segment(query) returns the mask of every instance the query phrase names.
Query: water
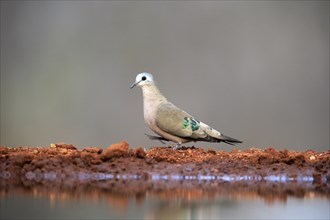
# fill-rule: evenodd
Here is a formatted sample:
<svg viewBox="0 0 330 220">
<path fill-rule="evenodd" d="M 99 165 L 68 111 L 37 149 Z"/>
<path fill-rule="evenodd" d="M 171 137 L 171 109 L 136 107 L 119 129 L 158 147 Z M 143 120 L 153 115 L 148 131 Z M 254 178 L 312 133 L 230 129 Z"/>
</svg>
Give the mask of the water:
<svg viewBox="0 0 330 220">
<path fill-rule="evenodd" d="M 245 219 L 329 219 L 329 200 L 325 198 L 289 198 L 285 201 L 278 201 L 268 202 L 260 198 L 244 197 L 216 196 L 212 198 L 202 197 L 197 200 L 190 200 L 189 197 L 178 197 L 171 199 L 165 199 L 160 196 L 149 196 L 141 201 L 134 196 L 120 197 L 111 196 L 107 195 L 89 196 L 82 194 L 73 198 L 64 194 L 57 197 L 56 194 L 42 195 L 23 195 L 15 193 L 11 193 L 1 200 L 1 219 L 110 219 L 128 218 L 131 219 L 166 219 L 173 218 L 177 219 L 181 218 L 186 219 L 235 219 L 233 218 Z"/>
<path fill-rule="evenodd" d="M 10 182 L 13 176 L 9 173 L 1 173 L 1 219 L 167 219 L 171 218 L 178 219 L 329 219 L 329 211 L 330 201 L 328 180 L 322 179 L 322 184 L 316 184 L 312 176 L 298 176 L 294 178 L 283 175 L 262 177 L 252 176 L 223 175 L 221 176 L 207 175 L 189 176 L 152 174 L 149 178 L 133 175 L 119 175 L 107 173 L 74 173 L 69 177 L 60 177 L 53 173 L 38 173 L 28 172 L 25 176 Z"/>
</svg>

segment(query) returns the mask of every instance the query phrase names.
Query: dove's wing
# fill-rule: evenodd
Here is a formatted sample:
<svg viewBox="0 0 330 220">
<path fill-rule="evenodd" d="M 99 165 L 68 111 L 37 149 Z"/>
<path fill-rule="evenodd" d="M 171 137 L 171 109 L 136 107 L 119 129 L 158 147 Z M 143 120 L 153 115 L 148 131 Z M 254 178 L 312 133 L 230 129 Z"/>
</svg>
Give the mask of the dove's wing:
<svg viewBox="0 0 330 220">
<path fill-rule="evenodd" d="M 163 103 L 161 103 L 158 107 L 156 111 L 155 120 L 157 128 L 158 127 L 162 130 L 173 135 L 181 137 L 190 137 L 193 133 L 192 129 L 188 129 L 184 127 L 185 118 L 190 118 L 191 116 L 171 103 L 167 102 Z"/>
<path fill-rule="evenodd" d="M 181 137 L 196 139 L 200 140 L 205 138 L 210 135 L 213 129 L 205 124 L 195 119 L 190 115 L 169 102 L 165 102 L 160 104 L 156 112 L 156 119 L 155 117 L 156 124 L 160 129 L 173 135 Z M 215 135 L 219 136 L 220 134 L 218 131 Z"/>
<path fill-rule="evenodd" d="M 241 141 L 229 137 L 222 134 L 216 130 L 204 123 L 195 119 L 190 115 L 169 102 L 164 102 L 159 105 L 156 114 L 155 123 L 156 121 L 156 126 L 162 130 L 172 135 L 185 138 L 189 138 L 193 140 L 215 142 L 220 142 L 222 141 L 230 144 L 235 143 L 241 143 Z"/>
</svg>

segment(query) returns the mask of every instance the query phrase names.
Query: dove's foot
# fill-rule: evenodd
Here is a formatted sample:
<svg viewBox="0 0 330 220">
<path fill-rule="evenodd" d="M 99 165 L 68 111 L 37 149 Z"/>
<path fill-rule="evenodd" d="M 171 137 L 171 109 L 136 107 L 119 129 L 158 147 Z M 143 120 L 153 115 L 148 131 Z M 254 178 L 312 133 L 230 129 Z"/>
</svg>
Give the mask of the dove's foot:
<svg viewBox="0 0 330 220">
<path fill-rule="evenodd" d="M 162 143 L 165 144 L 164 140 L 165 141 L 169 141 L 168 140 L 162 137 L 158 136 L 156 136 L 145 134 L 150 140 L 158 140 Z"/>
<path fill-rule="evenodd" d="M 177 143 L 173 148 L 173 150 L 177 150 L 181 145 L 181 143 Z"/>
</svg>

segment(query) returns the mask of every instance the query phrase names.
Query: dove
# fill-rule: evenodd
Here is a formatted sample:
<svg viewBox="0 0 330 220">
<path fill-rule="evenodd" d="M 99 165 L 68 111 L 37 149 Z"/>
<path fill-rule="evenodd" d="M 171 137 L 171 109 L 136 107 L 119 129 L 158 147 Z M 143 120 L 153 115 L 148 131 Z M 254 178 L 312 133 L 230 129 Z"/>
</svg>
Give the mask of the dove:
<svg viewBox="0 0 330 220">
<path fill-rule="evenodd" d="M 171 141 L 176 143 L 174 150 L 181 146 L 181 144 L 193 141 L 218 142 L 223 142 L 234 146 L 237 143 L 242 143 L 242 141 L 232 138 L 223 134 L 204 123 L 198 120 L 183 110 L 179 108 L 167 100 L 167 99 L 159 90 L 152 74 L 144 72 L 137 75 L 134 83 L 130 86 L 131 89 L 138 86 L 142 88 L 143 98 L 143 110 L 145 122 L 151 130 L 160 136 L 147 135 L 151 140 L 167 141 Z"/>
</svg>

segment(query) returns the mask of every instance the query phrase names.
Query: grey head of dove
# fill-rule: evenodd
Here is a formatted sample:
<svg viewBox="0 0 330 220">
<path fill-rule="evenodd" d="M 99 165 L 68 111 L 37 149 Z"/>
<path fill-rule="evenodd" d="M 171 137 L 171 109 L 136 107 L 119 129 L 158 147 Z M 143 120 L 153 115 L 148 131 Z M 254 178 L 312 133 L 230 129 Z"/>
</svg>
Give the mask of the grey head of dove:
<svg viewBox="0 0 330 220">
<path fill-rule="evenodd" d="M 194 141 L 219 142 L 224 142 L 231 145 L 235 145 L 237 143 L 242 143 L 241 141 L 230 137 L 223 134 L 204 123 L 198 120 L 183 110 L 179 108 L 167 100 L 167 99 L 159 90 L 152 74 L 144 72 L 137 75 L 135 81 L 131 86 L 131 89 L 137 86 L 142 87 L 143 97 L 143 102 L 144 118 L 145 122 L 152 131 L 160 136 L 155 136 L 147 135 L 150 139 L 164 141 L 172 141 L 176 143 L 173 149 L 177 149 L 183 143 Z"/>
</svg>

